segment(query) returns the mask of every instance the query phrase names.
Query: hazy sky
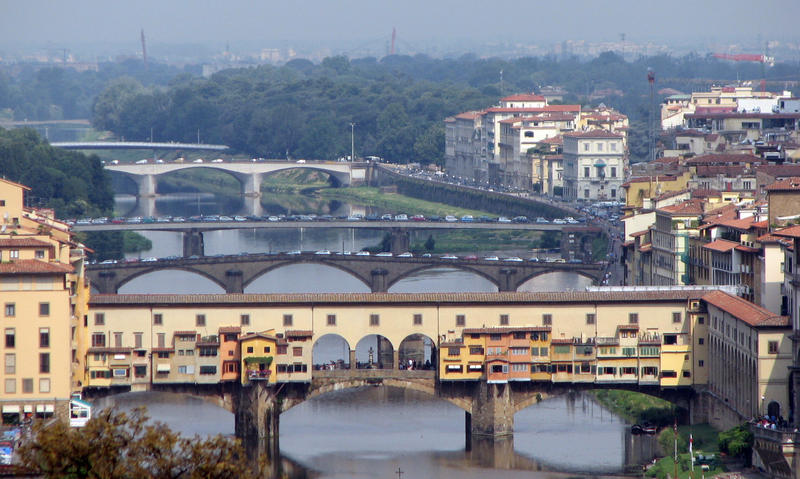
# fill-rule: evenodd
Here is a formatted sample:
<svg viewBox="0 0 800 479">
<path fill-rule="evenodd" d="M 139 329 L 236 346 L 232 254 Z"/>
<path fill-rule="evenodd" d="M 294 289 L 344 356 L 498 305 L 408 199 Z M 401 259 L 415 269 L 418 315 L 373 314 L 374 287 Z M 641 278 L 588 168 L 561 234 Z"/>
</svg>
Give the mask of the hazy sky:
<svg viewBox="0 0 800 479">
<path fill-rule="evenodd" d="M 659 1 L 637 0 L 549 0 L 404 0 L 400 1 L 358 0 L 0 0 L 0 52 L 11 53 L 22 48 L 29 50 L 41 47 L 78 49 L 88 46 L 103 46 L 107 49 L 134 52 L 139 50 L 139 32 L 143 27 L 149 44 L 194 44 L 221 51 L 228 42 L 232 51 L 259 48 L 302 46 L 328 47 L 340 51 L 369 45 L 380 51 L 386 48 L 393 26 L 397 29 L 398 49 L 421 51 L 433 47 L 467 51 L 470 45 L 488 44 L 495 41 L 552 44 L 567 40 L 618 41 L 622 32 L 630 42 L 643 43 L 647 41 L 672 44 L 727 44 L 739 41 L 746 46 L 773 39 L 798 43 L 799 0 L 677 0 Z"/>
</svg>

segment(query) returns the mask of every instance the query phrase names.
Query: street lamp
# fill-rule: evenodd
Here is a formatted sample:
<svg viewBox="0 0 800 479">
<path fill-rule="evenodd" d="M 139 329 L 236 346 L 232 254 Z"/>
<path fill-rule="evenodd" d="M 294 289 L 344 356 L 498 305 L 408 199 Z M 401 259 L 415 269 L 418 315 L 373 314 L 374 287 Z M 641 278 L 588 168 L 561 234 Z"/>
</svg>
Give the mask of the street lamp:
<svg viewBox="0 0 800 479">
<path fill-rule="evenodd" d="M 350 124 L 351 128 L 351 151 L 350 162 L 354 161 L 354 128 L 356 124 L 355 122 L 351 122 Z"/>
</svg>

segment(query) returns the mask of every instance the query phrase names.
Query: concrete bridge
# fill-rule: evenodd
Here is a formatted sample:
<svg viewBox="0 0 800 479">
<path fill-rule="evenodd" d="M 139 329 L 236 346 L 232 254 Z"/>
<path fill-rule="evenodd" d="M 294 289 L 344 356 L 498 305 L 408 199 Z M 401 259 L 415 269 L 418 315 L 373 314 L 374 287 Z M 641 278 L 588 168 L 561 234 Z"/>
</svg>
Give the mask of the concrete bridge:
<svg viewBox="0 0 800 479">
<path fill-rule="evenodd" d="M 339 186 L 365 182 L 369 179 L 371 165 L 366 162 L 340 162 L 308 161 L 302 160 L 302 163 L 290 161 L 247 161 L 214 163 L 210 161 L 201 163 L 188 162 L 180 163 L 171 162 L 165 163 L 129 164 L 105 165 L 106 171 L 124 175 L 133 180 L 138 189 L 138 197 L 149 197 L 156 196 L 158 178 L 162 175 L 184 170 L 203 168 L 209 168 L 228 173 L 239 181 L 241 188 L 241 193 L 246 196 L 259 196 L 261 183 L 264 177 L 277 172 L 294 169 L 302 169 L 319 171 L 329 174 L 333 179 L 334 185 Z"/>
<path fill-rule="evenodd" d="M 516 291 L 525 282 L 539 275 L 555 272 L 573 272 L 591 279 L 597 284 L 602 278 L 605 266 L 597 263 L 553 263 L 523 261 L 519 262 L 414 257 L 410 258 L 345 255 L 321 255 L 313 253 L 291 254 L 275 254 L 236 255 L 219 257 L 205 257 L 145 262 L 88 265 L 86 273 L 98 293 L 111 294 L 117 293 L 120 287 L 138 277 L 151 273 L 166 270 L 182 270 L 203 276 L 223 288 L 226 293 L 243 293 L 245 288 L 262 275 L 285 266 L 302 263 L 312 263 L 326 265 L 343 271 L 355 277 L 369 287 L 371 292 L 386 292 L 397 282 L 427 269 L 449 267 L 473 273 L 488 280 L 498 287 L 499 291 Z"/>
<path fill-rule="evenodd" d="M 196 143 L 166 142 L 122 141 L 113 142 L 109 141 L 97 141 L 91 142 L 79 141 L 77 142 L 53 142 L 49 144 L 56 148 L 82 150 L 95 150 L 100 149 L 105 150 L 128 149 L 163 150 L 183 150 L 206 151 L 224 151 L 230 148 L 226 145 Z"/>
</svg>

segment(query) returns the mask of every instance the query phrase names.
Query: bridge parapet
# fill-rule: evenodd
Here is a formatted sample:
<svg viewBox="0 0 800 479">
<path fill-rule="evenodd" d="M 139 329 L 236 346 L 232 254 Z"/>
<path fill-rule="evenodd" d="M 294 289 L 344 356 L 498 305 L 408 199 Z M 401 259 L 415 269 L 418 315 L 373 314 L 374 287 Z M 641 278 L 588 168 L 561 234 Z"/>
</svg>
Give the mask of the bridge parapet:
<svg viewBox="0 0 800 479">
<path fill-rule="evenodd" d="M 794 477 L 792 473 L 800 463 L 800 433 L 789 429 L 773 429 L 751 424 L 750 429 L 754 436 L 754 459 L 768 472 L 771 477 L 780 477 L 787 478 Z"/>
</svg>

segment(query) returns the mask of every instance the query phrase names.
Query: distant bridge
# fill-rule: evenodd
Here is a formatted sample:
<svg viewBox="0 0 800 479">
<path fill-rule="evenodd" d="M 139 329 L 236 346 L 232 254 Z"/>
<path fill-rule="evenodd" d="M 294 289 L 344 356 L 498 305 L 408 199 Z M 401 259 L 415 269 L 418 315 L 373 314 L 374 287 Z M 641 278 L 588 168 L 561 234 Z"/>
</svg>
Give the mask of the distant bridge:
<svg viewBox="0 0 800 479">
<path fill-rule="evenodd" d="M 125 284 L 136 278 L 150 273 L 167 270 L 182 270 L 203 276 L 218 285 L 227 293 L 243 293 L 247 286 L 266 273 L 292 264 L 311 263 L 326 265 L 350 274 L 369 287 L 371 292 L 385 292 L 397 282 L 427 269 L 449 267 L 473 273 L 486 279 L 498 287 L 498 291 L 515 291 L 528 280 L 540 275 L 555 272 L 573 272 L 599 283 L 604 273 L 605 264 L 566 263 L 512 262 L 502 261 L 431 258 L 410 258 L 343 255 L 320 255 L 312 253 L 294 254 L 283 253 L 190 258 L 144 262 L 87 265 L 87 275 L 99 293 L 115 294 Z"/>
<path fill-rule="evenodd" d="M 192 162 L 178 163 L 174 162 L 137 164 L 122 164 L 112 165 L 106 164 L 105 169 L 110 172 L 114 172 L 130 177 L 138 187 L 138 196 L 145 197 L 155 196 L 157 189 L 157 178 L 162 175 L 188 169 L 209 168 L 229 173 L 240 182 L 242 194 L 246 196 L 260 196 L 260 186 L 264 176 L 281 171 L 295 169 L 301 169 L 321 171 L 330 175 L 338 186 L 368 181 L 370 164 L 365 162 L 341 162 L 307 161 L 299 162 L 270 160 L 272 161 L 242 161 L 213 163 L 209 162 L 198 163 Z M 226 148 L 224 145 L 215 145 Z"/>
<path fill-rule="evenodd" d="M 159 150 L 182 150 L 205 151 L 224 151 L 230 149 L 227 145 L 192 143 L 168 142 L 142 142 L 120 141 L 116 142 L 102 141 L 97 141 L 93 142 L 54 142 L 50 143 L 53 147 L 65 149 L 84 150 L 107 150 L 130 149 Z"/>
</svg>

